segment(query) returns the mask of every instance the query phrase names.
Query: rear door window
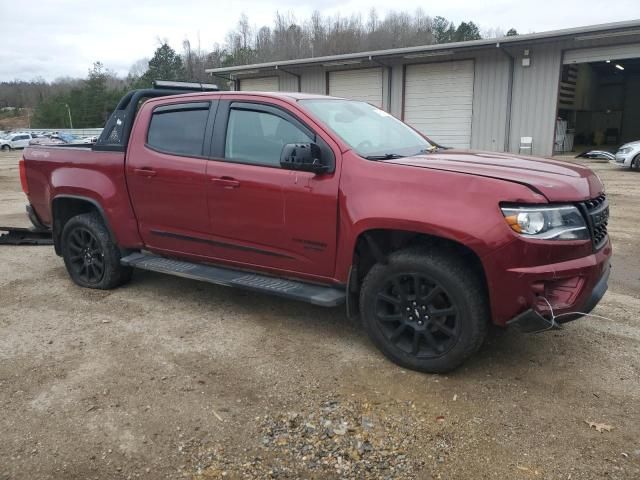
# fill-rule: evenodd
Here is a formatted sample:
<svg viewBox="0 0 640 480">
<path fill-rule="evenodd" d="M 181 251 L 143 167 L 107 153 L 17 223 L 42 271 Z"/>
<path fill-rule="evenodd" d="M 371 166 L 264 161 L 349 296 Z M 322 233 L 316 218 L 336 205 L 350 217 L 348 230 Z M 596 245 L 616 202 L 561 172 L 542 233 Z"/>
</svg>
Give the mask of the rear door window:
<svg viewBox="0 0 640 480">
<path fill-rule="evenodd" d="M 153 149 L 166 153 L 188 156 L 203 156 L 203 152 L 206 126 L 209 113 L 209 102 L 204 102 L 197 103 L 170 105 L 156 108 L 153 112 L 148 133 L 147 145 Z"/>
</svg>

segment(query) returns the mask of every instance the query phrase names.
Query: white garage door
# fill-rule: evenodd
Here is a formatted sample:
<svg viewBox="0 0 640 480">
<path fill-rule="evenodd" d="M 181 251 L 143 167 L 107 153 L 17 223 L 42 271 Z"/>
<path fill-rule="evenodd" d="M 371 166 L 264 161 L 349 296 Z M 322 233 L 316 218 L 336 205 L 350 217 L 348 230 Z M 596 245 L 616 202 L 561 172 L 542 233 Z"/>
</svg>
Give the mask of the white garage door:
<svg viewBox="0 0 640 480">
<path fill-rule="evenodd" d="M 363 101 L 370 103 L 382 109 L 382 93 L 383 77 L 381 68 L 374 68 L 370 69 L 361 69 L 329 72 L 329 95 Z"/>
<path fill-rule="evenodd" d="M 640 57 L 640 43 L 631 44 L 591 48 L 568 50 L 564 53 L 563 63 L 568 64 L 607 61 L 608 60 L 617 60 Z"/>
<path fill-rule="evenodd" d="M 434 140 L 444 146 L 460 148 L 470 148 L 471 136 L 474 71 L 474 61 L 458 61 L 427 64 L 411 65 L 406 67 L 404 110 L 404 121 Z"/>
<path fill-rule="evenodd" d="M 254 78 L 240 79 L 240 90 L 245 91 L 279 91 L 279 79 L 276 75 L 271 77 Z"/>
</svg>

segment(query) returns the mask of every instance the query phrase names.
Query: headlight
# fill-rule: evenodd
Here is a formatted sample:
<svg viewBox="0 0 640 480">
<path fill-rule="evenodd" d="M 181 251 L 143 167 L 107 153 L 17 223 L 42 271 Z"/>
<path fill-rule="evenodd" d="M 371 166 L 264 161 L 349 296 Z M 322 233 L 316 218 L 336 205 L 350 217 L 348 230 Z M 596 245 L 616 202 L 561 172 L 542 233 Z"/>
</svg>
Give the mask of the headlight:
<svg viewBox="0 0 640 480">
<path fill-rule="evenodd" d="M 630 152 L 631 150 L 631 148 L 629 147 L 625 148 L 620 148 L 617 153 L 624 154 L 626 154 Z"/>
<path fill-rule="evenodd" d="M 516 232 L 525 237 L 544 240 L 585 240 L 590 238 L 586 224 L 583 217 L 574 205 L 561 205 L 548 207 L 518 206 L 500 207 L 508 225 Z"/>
</svg>

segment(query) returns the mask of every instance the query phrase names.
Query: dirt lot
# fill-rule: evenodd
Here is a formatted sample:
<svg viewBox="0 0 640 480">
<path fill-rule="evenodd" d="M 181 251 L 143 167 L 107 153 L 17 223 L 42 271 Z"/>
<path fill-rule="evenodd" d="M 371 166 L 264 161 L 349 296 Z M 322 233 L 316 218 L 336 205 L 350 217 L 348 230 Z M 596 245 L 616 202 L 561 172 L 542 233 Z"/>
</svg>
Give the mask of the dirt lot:
<svg viewBox="0 0 640 480">
<path fill-rule="evenodd" d="M 595 312 L 609 319 L 584 318 L 550 334 L 526 335 L 511 331 L 493 335 L 478 355 L 456 372 L 444 377 L 405 371 L 383 359 L 358 328 L 347 323 L 342 312 L 140 271 L 127 287 L 108 292 L 84 290 L 71 284 L 61 261 L 50 247 L 0 247 L 0 479 L 324 478 L 498 478 L 525 479 L 640 478 L 640 258 L 637 247 L 640 234 L 640 175 L 601 163 L 590 163 L 606 184 L 612 206 L 611 229 L 615 258 L 610 290 Z M 25 223 L 15 154 L 0 154 L 0 225 Z M 613 428 L 600 433 L 585 422 L 603 423 Z"/>
</svg>

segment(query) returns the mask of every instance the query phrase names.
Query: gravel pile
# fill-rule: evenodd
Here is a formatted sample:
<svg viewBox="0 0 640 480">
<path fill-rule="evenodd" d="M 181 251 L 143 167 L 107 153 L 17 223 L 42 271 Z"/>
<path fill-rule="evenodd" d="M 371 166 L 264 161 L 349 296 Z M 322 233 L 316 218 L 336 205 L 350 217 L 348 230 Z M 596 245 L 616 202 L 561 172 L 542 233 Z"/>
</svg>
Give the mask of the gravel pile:
<svg viewBox="0 0 640 480">
<path fill-rule="evenodd" d="M 442 464 L 452 443 L 438 426 L 443 421 L 418 415 L 413 404 L 393 405 L 393 414 L 385 415 L 385 406 L 357 402 L 330 400 L 316 407 L 306 414 L 298 412 L 255 418 L 260 432 L 255 442 L 260 446 L 244 451 L 244 458 L 239 459 L 237 454 L 230 455 L 234 460 L 230 461 L 222 448 L 213 449 L 198 457 L 196 478 L 343 478 L 374 478 L 387 479 L 424 477 L 426 464 Z M 432 446 L 427 449 L 417 449 L 416 445 L 426 442 Z"/>
</svg>

